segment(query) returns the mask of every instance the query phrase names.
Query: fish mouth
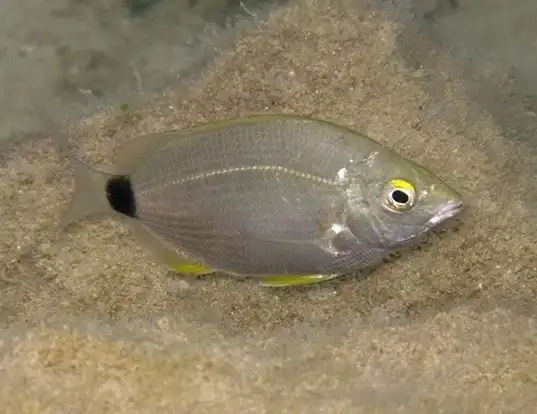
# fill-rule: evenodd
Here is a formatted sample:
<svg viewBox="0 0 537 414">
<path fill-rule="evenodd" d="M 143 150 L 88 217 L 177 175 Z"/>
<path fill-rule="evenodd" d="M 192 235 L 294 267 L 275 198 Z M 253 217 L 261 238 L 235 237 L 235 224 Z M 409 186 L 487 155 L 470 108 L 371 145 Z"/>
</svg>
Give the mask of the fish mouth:
<svg viewBox="0 0 537 414">
<path fill-rule="evenodd" d="M 451 201 L 440 210 L 437 213 L 434 217 L 429 220 L 429 222 L 432 226 L 440 223 L 455 216 L 462 210 L 463 206 L 463 202 L 459 200 L 457 201 Z"/>
</svg>

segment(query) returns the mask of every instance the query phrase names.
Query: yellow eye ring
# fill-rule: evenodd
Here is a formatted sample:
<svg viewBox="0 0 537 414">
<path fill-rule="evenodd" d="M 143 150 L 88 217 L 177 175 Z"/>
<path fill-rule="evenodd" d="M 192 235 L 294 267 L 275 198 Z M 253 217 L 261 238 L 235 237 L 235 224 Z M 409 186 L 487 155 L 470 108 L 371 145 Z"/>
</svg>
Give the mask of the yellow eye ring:
<svg viewBox="0 0 537 414">
<path fill-rule="evenodd" d="M 391 210 L 398 211 L 406 211 L 413 207 L 414 203 L 415 203 L 416 193 L 414 185 L 408 181 L 403 179 L 393 179 L 387 183 L 385 191 L 385 205 Z"/>
</svg>

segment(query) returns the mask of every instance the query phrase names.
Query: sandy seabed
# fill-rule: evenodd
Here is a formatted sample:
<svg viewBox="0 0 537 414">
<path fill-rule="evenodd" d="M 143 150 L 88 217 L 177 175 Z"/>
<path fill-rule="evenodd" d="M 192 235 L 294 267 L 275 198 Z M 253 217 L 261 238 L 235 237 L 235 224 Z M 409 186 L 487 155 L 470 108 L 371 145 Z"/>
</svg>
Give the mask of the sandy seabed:
<svg viewBox="0 0 537 414">
<path fill-rule="evenodd" d="M 430 168 L 462 193 L 469 207 L 455 226 L 431 238 L 425 245 L 364 275 L 352 276 L 308 288 L 275 290 L 260 287 L 255 281 L 220 276 L 197 279 L 181 278 L 160 268 L 142 249 L 123 224 L 108 220 L 84 223 L 58 238 L 56 232 L 58 219 L 73 188 L 71 172 L 57 155 L 53 133 L 12 148 L 1 160 L 0 297 L 0 404 L 3 413 L 368 413 L 533 413 L 537 402 L 537 326 L 534 302 L 537 290 L 535 218 L 528 202 L 536 199 L 530 148 L 514 147 L 491 116 L 475 105 L 450 58 L 437 49 L 429 53 L 430 66 L 413 65 L 398 48 L 399 26 L 366 1 L 303 0 L 272 12 L 265 23 L 241 29 L 234 45 L 224 51 L 190 84 L 147 102 L 127 118 L 118 111 L 103 112 L 70 125 L 69 131 L 82 156 L 101 168 L 109 167 L 116 147 L 139 133 L 192 126 L 196 123 L 254 113 L 296 112 L 342 123 L 360 131 Z"/>
</svg>

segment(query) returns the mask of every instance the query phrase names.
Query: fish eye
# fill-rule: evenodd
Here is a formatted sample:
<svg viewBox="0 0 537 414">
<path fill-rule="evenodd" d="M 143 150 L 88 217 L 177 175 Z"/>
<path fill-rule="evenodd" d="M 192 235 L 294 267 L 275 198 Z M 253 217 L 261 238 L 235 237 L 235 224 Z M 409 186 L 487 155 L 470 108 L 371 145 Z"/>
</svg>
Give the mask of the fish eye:
<svg viewBox="0 0 537 414">
<path fill-rule="evenodd" d="M 385 191 L 385 204 L 390 210 L 401 211 L 405 211 L 409 209 L 414 205 L 415 199 L 415 188 L 410 182 L 400 179 L 395 179 L 388 182 Z"/>
</svg>

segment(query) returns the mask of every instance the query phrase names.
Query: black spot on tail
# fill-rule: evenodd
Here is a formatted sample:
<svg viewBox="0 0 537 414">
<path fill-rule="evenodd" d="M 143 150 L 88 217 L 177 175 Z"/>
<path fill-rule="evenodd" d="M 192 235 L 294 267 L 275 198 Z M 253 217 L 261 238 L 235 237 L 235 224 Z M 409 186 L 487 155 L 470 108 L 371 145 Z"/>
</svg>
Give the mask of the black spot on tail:
<svg viewBox="0 0 537 414">
<path fill-rule="evenodd" d="M 136 215 L 136 202 L 130 178 L 127 174 L 113 177 L 108 180 L 106 188 L 107 198 L 112 208 L 116 211 L 129 217 L 134 218 Z"/>
</svg>

